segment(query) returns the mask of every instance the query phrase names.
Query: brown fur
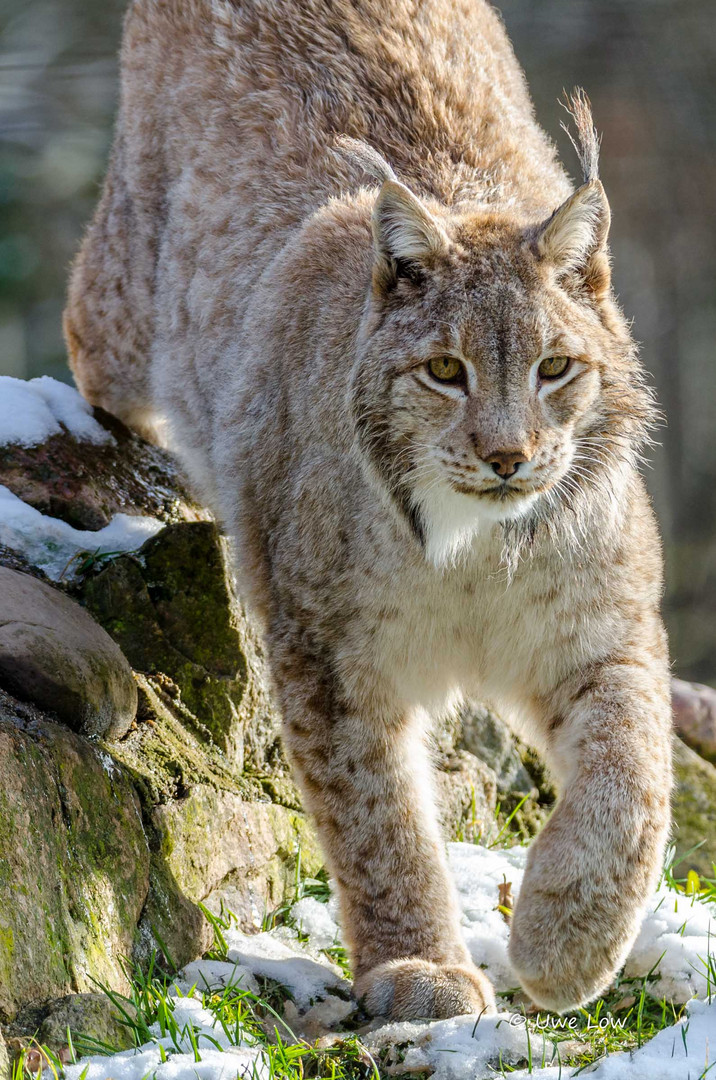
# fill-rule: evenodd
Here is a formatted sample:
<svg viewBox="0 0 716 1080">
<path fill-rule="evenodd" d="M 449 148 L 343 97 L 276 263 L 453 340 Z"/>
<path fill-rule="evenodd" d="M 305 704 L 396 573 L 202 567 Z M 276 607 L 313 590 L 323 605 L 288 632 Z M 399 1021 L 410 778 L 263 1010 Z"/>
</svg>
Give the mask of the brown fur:
<svg viewBox="0 0 716 1080">
<path fill-rule="evenodd" d="M 127 18 L 122 56 L 122 95 L 113 155 L 102 199 L 74 269 L 65 326 L 75 375 L 81 392 L 142 431 L 171 444 L 234 538 L 242 589 L 263 620 L 289 748 L 339 889 L 358 992 L 373 1011 L 400 1017 L 453 1014 L 492 1006 L 492 990 L 465 950 L 435 817 L 425 736 L 429 720 L 464 694 L 490 699 L 547 757 L 562 791 L 559 804 L 533 847 L 512 923 L 510 956 L 526 990 L 541 1004 L 564 1010 L 603 990 L 626 955 L 659 869 L 670 816 L 668 653 L 659 614 L 661 559 L 657 530 L 635 462 L 653 411 L 631 339 L 610 291 L 607 242 L 610 210 L 597 175 L 597 144 L 585 98 L 571 102 L 585 177 L 575 193 L 535 121 L 522 76 L 498 18 L 483 0 L 135 0 Z M 548 383 L 537 374 L 541 358 L 569 356 L 566 375 Z M 459 361 L 456 384 L 438 382 L 428 365 L 445 357 Z"/>
</svg>

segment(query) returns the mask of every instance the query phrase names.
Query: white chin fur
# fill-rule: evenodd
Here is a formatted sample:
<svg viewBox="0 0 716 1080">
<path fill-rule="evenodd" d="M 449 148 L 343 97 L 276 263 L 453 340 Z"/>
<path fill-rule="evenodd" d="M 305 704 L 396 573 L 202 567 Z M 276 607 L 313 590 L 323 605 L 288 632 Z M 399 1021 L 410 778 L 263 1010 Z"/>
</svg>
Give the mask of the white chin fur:
<svg viewBox="0 0 716 1080">
<path fill-rule="evenodd" d="M 425 490 L 416 492 L 413 500 L 419 508 L 425 533 L 426 557 L 438 568 L 454 562 L 468 552 L 476 535 L 488 533 L 495 524 L 518 518 L 524 515 L 537 497 L 537 492 L 511 498 L 503 503 L 491 499 L 459 493 L 446 484 L 439 483 Z"/>
</svg>

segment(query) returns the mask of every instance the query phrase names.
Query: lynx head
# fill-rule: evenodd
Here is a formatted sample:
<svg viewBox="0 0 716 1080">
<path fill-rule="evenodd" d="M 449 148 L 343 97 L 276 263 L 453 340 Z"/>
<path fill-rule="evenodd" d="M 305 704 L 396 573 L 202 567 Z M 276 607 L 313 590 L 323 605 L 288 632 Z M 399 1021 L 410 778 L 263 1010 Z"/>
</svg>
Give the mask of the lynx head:
<svg viewBox="0 0 716 1080">
<path fill-rule="evenodd" d="M 358 438 L 371 468 L 436 564 L 443 563 L 469 544 L 478 531 L 518 519 L 530 527 L 584 497 L 635 454 L 651 417 L 651 406 L 627 327 L 612 297 L 607 239 L 611 212 L 597 172 L 597 142 L 585 97 L 573 99 L 585 176 L 583 185 L 545 220 L 528 222 L 508 214 L 428 205 L 397 180 L 385 162 L 373 215 L 374 263 L 372 287 L 363 325 L 351 400 Z M 380 158 L 364 148 L 363 163 L 375 173 Z"/>
</svg>

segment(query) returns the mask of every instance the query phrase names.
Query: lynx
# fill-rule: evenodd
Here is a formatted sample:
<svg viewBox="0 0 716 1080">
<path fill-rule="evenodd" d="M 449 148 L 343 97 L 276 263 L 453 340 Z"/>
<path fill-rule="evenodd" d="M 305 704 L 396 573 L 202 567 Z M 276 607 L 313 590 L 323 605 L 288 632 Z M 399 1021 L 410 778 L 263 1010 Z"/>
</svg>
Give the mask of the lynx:
<svg viewBox="0 0 716 1080">
<path fill-rule="evenodd" d="M 570 104 L 584 179 L 574 188 L 535 118 L 522 73 L 496 13 L 482 0 L 134 0 L 125 22 L 119 119 L 104 193 L 73 270 L 65 325 L 73 372 L 83 394 L 143 433 L 172 447 L 234 541 L 240 586 L 263 627 L 289 752 L 338 890 L 357 994 L 376 1015 L 442 1017 L 494 1008 L 493 988 L 466 950 L 434 805 L 428 737 L 431 722 L 465 696 L 491 702 L 548 761 L 561 794 L 532 849 L 512 921 L 509 958 L 533 1002 L 561 1012 L 603 992 L 626 957 L 658 874 L 669 825 L 670 721 L 667 644 L 659 613 L 662 576 L 660 540 L 637 464 L 655 410 L 628 329 L 610 288 L 609 206 L 597 172 L 598 145 L 586 96 L 576 92 Z"/>
</svg>

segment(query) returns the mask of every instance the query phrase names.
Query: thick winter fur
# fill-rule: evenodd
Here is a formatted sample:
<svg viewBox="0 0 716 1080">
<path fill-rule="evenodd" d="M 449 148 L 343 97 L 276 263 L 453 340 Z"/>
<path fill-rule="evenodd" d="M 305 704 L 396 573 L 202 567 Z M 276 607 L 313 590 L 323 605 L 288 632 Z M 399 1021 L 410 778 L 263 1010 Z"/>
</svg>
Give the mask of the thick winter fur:
<svg viewBox="0 0 716 1080">
<path fill-rule="evenodd" d="M 74 270 L 65 324 L 75 377 L 85 397 L 174 447 L 235 540 L 241 585 L 263 622 L 289 749 L 339 891 L 358 992 L 373 1011 L 399 1017 L 478 1011 L 493 1004 L 491 987 L 466 953 L 435 815 L 425 737 L 430 718 L 463 694 L 489 700 L 547 757 L 562 791 L 558 805 L 532 848 L 512 925 L 510 956 L 522 984 L 538 1004 L 561 1010 L 588 1000 L 606 987 L 629 949 L 660 867 L 669 818 L 669 702 L 666 641 L 658 612 L 662 574 L 659 536 L 635 461 L 653 412 L 632 342 L 609 288 L 609 208 L 597 174 L 597 144 L 585 98 L 571 102 L 585 179 L 575 192 L 533 116 L 523 77 L 496 14 L 480 0 L 137 0 L 125 22 L 120 115 L 105 191 Z M 458 359 L 459 381 L 439 382 L 428 362 Z M 539 362 L 554 355 L 571 358 L 561 377 L 542 378 Z"/>
</svg>

